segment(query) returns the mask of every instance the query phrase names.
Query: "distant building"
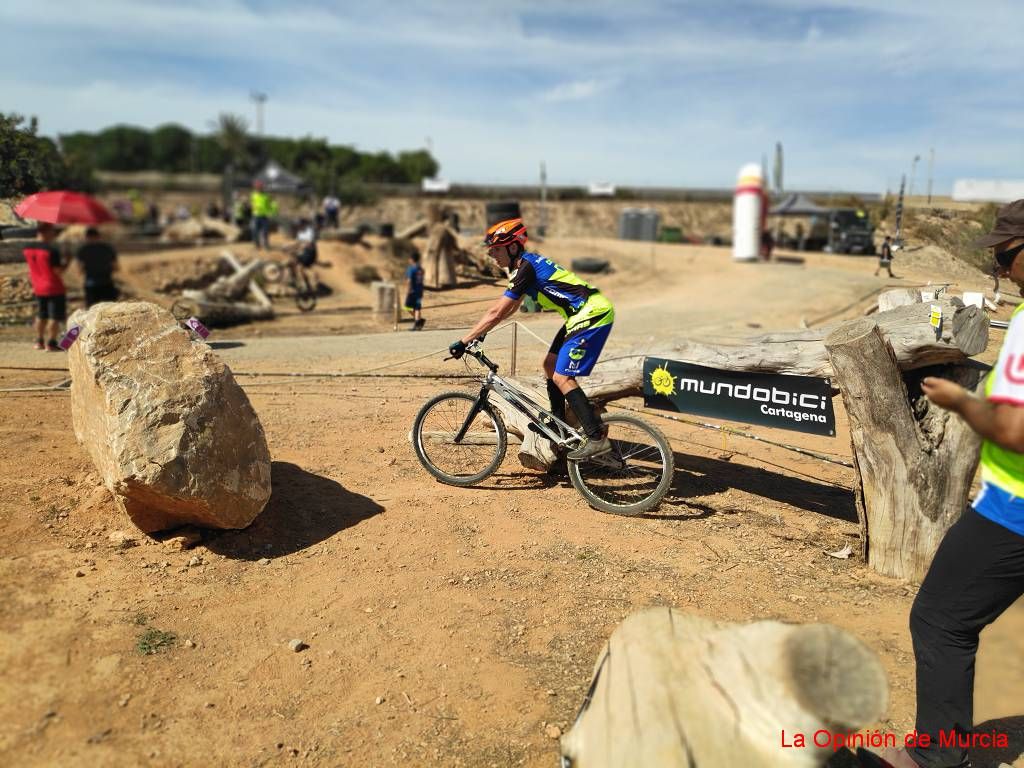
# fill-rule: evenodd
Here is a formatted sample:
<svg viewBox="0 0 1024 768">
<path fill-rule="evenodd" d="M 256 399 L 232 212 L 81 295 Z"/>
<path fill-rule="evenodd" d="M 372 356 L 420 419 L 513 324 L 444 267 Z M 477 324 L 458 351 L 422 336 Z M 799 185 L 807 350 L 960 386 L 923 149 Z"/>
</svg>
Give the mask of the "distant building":
<svg viewBox="0 0 1024 768">
<path fill-rule="evenodd" d="M 448 180 L 440 178 L 422 178 L 422 191 L 430 193 L 449 193 L 451 184 Z"/>
<path fill-rule="evenodd" d="M 594 197 L 614 197 L 616 193 L 616 188 L 614 184 L 603 182 L 593 182 L 588 185 L 588 195 Z"/>
<path fill-rule="evenodd" d="M 971 179 L 959 179 L 954 182 L 952 197 L 953 201 L 976 202 L 1009 202 L 1024 198 L 1024 180 L 993 180 Z"/>
</svg>

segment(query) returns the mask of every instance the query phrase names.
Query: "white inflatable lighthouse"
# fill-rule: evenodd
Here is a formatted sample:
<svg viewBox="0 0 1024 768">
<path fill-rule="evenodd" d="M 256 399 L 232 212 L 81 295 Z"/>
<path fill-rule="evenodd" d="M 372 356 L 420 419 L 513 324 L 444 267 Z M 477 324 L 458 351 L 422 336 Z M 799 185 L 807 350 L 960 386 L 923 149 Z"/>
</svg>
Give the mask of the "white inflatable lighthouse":
<svg viewBox="0 0 1024 768">
<path fill-rule="evenodd" d="M 754 261 L 760 258 L 762 237 L 767 209 L 767 202 L 761 165 L 754 163 L 744 164 L 740 170 L 734 196 L 733 223 L 733 258 L 737 261 Z"/>
</svg>

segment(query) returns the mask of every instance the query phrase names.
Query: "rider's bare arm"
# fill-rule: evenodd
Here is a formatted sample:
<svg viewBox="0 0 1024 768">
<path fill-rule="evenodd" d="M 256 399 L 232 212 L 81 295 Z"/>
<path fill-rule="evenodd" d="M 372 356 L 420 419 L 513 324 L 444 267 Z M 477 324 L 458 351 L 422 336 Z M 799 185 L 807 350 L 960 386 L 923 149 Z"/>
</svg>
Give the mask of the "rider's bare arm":
<svg viewBox="0 0 1024 768">
<path fill-rule="evenodd" d="M 516 312 L 523 301 L 523 297 L 512 299 L 506 296 L 502 296 L 492 305 L 466 336 L 461 339 L 463 343 L 467 344 L 481 335 L 488 332 L 500 323 L 504 319 Z"/>
</svg>

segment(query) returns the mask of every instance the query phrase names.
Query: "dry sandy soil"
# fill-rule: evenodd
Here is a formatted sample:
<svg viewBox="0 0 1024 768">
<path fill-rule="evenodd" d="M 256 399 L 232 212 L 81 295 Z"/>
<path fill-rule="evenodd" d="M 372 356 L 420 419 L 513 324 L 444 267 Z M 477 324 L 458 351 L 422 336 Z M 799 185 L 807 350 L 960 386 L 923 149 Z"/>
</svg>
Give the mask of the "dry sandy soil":
<svg viewBox="0 0 1024 768">
<path fill-rule="evenodd" d="M 488 283 L 426 296 L 428 331 L 411 334 L 369 314 L 369 292 L 350 278 L 353 263 L 378 263 L 374 250 L 331 244 L 320 276 L 334 290 L 310 316 L 288 311 L 275 322 L 218 331 L 210 339 L 235 371 L 263 421 L 273 457 L 273 497 L 255 524 L 240 532 L 205 532 L 196 548 L 183 552 L 144 536 L 130 549 L 112 545 L 109 535 L 133 529 L 117 512 L 71 429 L 70 401 L 65 390 L 4 392 L 0 397 L 0 756 L 3 765 L 203 766 L 208 765 L 555 765 L 558 745 L 551 735 L 571 725 L 602 642 L 626 614 L 645 606 L 666 604 L 723 620 L 829 621 L 852 632 L 878 653 L 890 677 L 891 705 L 879 728 L 901 734 L 912 728 L 914 669 L 907 619 L 916 588 L 875 574 L 856 558 L 841 561 L 823 554 L 858 542 L 851 469 L 760 443 L 651 417 L 673 439 L 678 473 L 666 502 L 650 516 L 626 520 L 591 510 L 568 484 L 521 469 L 513 456 L 480 488 L 456 489 L 435 483 L 419 466 L 406 438 L 416 409 L 433 392 L 473 386 L 470 380 L 420 377 L 466 374 L 461 364 L 442 362 L 442 349 L 501 289 Z M 582 240 L 551 240 L 540 250 L 562 261 L 577 255 L 608 255 L 617 271 L 594 280 L 615 300 L 619 319 L 608 352 L 658 336 L 736 336 L 859 316 L 879 286 L 946 282 L 942 254 L 898 262 L 903 280 L 876 280 L 873 259 L 810 255 L 803 264 L 736 265 L 726 249 Z M 981 766 L 1020 760 L 1024 677 L 1024 606 L 1018 604 L 984 633 L 977 671 L 976 720 L 1014 731 L 1012 754 L 986 755 Z M 62 357 L 31 350 L 26 327 L 0 330 L 0 388 L 57 384 L 64 378 Z M 195 259 L 195 250 L 125 258 L 126 282 L 141 295 L 151 295 L 151 263 Z M 833 440 L 752 428 L 753 433 L 848 458 L 849 434 L 837 399 L 840 434 Z M 354 372 L 384 366 L 385 377 L 288 378 L 268 372 Z M 545 351 L 540 342 L 520 331 L 518 365 L 528 371 Z M 139 637 L 153 629 L 174 634 L 175 641 L 149 656 L 140 652 Z M 558 326 L 550 315 L 521 315 L 527 327 L 546 340 Z M 950 275 L 959 289 L 982 289 L 985 279 L 969 271 Z M 508 364 L 510 332 L 494 332 L 488 346 Z M 293 637 L 310 645 L 298 654 L 288 649 Z M 1002 336 L 993 331 L 989 360 Z"/>
</svg>

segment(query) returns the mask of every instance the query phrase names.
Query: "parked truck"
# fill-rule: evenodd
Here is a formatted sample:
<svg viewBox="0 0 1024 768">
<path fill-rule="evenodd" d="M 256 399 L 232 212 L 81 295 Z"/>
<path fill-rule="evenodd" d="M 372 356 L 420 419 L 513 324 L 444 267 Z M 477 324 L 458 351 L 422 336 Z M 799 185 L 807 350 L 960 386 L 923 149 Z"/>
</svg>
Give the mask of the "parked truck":
<svg viewBox="0 0 1024 768">
<path fill-rule="evenodd" d="M 802 249 L 823 251 L 835 253 L 871 255 L 875 253 L 874 230 L 866 210 L 855 208 L 834 208 L 824 214 L 812 216 L 808 232 L 803 241 Z"/>
</svg>

